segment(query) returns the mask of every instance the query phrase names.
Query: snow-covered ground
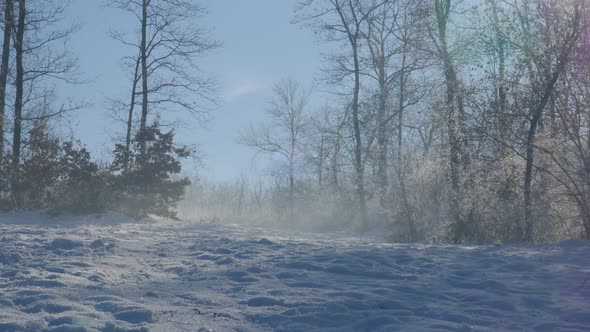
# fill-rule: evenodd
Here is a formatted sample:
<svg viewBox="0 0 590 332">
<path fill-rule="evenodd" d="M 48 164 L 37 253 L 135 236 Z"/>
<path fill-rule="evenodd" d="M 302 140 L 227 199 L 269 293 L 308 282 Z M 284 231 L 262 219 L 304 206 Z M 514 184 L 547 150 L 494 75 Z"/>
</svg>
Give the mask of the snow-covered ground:
<svg viewBox="0 0 590 332">
<path fill-rule="evenodd" d="M 569 241 L 554 245 L 483 247 L 428 245 L 394 245 L 355 239 L 332 239 L 326 236 L 283 233 L 279 231 L 239 226 L 173 222 L 166 220 L 146 220 L 138 224 L 115 213 L 98 218 L 60 217 L 52 219 L 32 213 L 0 214 L 0 331 L 290 331 L 590 331 L 590 243 Z"/>
</svg>

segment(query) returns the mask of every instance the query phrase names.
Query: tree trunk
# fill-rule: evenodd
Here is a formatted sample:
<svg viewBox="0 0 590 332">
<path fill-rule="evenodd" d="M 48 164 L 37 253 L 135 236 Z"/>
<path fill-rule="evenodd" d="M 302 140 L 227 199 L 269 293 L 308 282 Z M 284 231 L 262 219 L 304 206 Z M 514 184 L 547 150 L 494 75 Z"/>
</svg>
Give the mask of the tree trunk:
<svg viewBox="0 0 590 332">
<path fill-rule="evenodd" d="M 380 80 L 379 84 L 380 88 L 379 105 L 377 122 L 378 130 L 377 134 L 378 152 L 378 163 L 377 176 L 379 192 L 379 200 L 381 208 L 385 208 L 387 204 L 387 190 L 389 181 L 387 169 L 388 165 L 388 134 L 386 116 L 388 95 L 389 95 L 388 87 L 385 81 L 385 71 L 383 58 L 380 62 Z"/>
<path fill-rule="evenodd" d="M 338 161 L 340 150 L 340 137 L 338 132 L 337 135 L 336 141 L 334 146 L 334 150 L 331 156 L 330 165 L 331 163 L 331 173 L 332 181 L 331 186 L 333 191 L 341 193 L 340 192 L 340 185 L 338 175 Z"/>
<path fill-rule="evenodd" d="M 134 80 L 132 86 L 132 91 L 127 123 L 125 151 L 124 170 L 125 172 L 129 171 L 130 153 L 131 155 L 130 149 L 131 141 L 133 116 L 135 103 L 136 103 L 137 85 L 139 81 L 139 72 L 140 58 L 138 57 L 135 68 L 134 75 Z"/>
<path fill-rule="evenodd" d="M 398 171 L 401 175 L 402 159 L 403 131 L 403 119 L 405 104 L 405 97 L 406 79 L 405 70 L 407 58 L 406 50 L 406 46 L 405 44 L 402 56 L 402 62 L 401 66 L 399 92 L 400 92 L 398 108 L 398 121 L 397 125 L 398 129 L 397 134 L 397 163 Z"/>
<path fill-rule="evenodd" d="M 413 242 L 417 240 L 417 232 L 413 208 L 409 202 L 407 189 L 405 183 L 406 177 L 403 165 L 402 147 L 403 143 L 403 119 L 405 107 L 406 79 L 407 44 L 404 40 L 404 44 L 402 52 L 402 59 L 400 72 L 398 109 L 397 128 L 397 161 L 396 165 L 399 182 L 399 188 L 409 230 L 409 236 L 408 241 Z"/>
<path fill-rule="evenodd" d="M 13 27 L 13 0 L 5 0 L 4 15 L 4 32 L 3 41 L 2 58 L 0 68 L 0 167 L 3 167 L 4 151 L 4 130 L 5 122 L 6 100 L 6 90 L 9 66 L 11 39 L 11 34 Z"/>
<path fill-rule="evenodd" d="M 143 161 L 146 151 L 146 137 L 148 106 L 148 92 L 147 57 L 147 33 L 148 7 L 150 0 L 143 0 L 142 3 L 141 40 L 141 44 L 140 48 L 141 58 L 142 98 L 142 109 L 140 123 L 139 139 L 140 147 L 140 155 Z"/>
<path fill-rule="evenodd" d="M 584 227 L 586 234 L 586 239 L 590 241 L 590 211 L 586 211 L 585 216 L 583 221 L 584 223 Z M 585 168 L 586 180 L 586 185 L 589 191 L 590 189 L 590 156 L 586 156 L 586 165 L 589 165 Z M 590 151 L 590 130 L 588 130 L 586 134 L 586 147 L 587 151 Z M 584 201 L 586 207 L 590 207 L 590 195 L 587 194 L 585 198 L 585 203 Z M 590 128 L 590 116 L 587 117 L 588 128 Z"/>
<path fill-rule="evenodd" d="M 319 158 L 318 171 L 318 187 L 321 191 L 323 188 L 323 184 L 324 180 L 323 177 L 324 173 L 325 145 L 325 135 L 323 134 L 321 135 L 320 144 Z"/>
<path fill-rule="evenodd" d="M 23 45 L 25 29 L 26 9 L 26 0 L 19 0 L 19 16 L 15 42 L 16 64 L 16 76 L 15 80 L 16 86 L 16 93 L 14 111 L 13 146 L 13 179 L 12 184 L 13 198 L 17 208 L 22 208 L 23 204 L 23 199 L 20 185 L 21 181 L 20 176 L 20 158 L 21 142 L 22 120 L 23 97 L 24 89 Z"/>
<path fill-rule="evenodd" d="M 492 16 L 494 28 L 496 50 L 496 54 L 498 58 L 498 76 L 497 89 L 495 98 L 496 114 L 498 121 L 498 129 L 501 139 L 507 139 L 510 132 L 510 120 L 507 113 L 507 98 L 506 83 L 505 79 L 506 71 L 505 61 L 506 57 L 505 50 L 505 42 L 502 29 L 499 21 L 497 0 L 488 0 L 492 8 Z M 501 144 L 500 148 L 500 154 L 504 157 L 508 152 L 507 144 Z"/>
<path fill-rule="evenodd" d="M 524 240 L 529 242 L 533 240 L 534 227 L 532 217 L 532 199 L 531 195 L 532 177 L 534 162 L 534 145 L 538 126 L 543 114 L 543 112 L 549 101 L 554 91 L 555 85 L 562 74 L 566 69 L 567 63 L 569 62 L 573 47 L 575 46 L 579 37 L 580 22 L 578 20 L 572 28 L 571 34 L 566 39 L 563 45 L 560 49 L 560 53 L 557 62 L 556 68 L 545 85 L 542 97 L 537 105 L 532 111 L 530 123 L 526 143 L 526 161 L 524 185 L 523 191 L 524 197 L 524 217 L 525 227 Z"/>
<path fill-rule="evenodd" d="M 455 75 L 454 68 L 448 63 L 445 73 L 447 84 L 447 127 L 449 138 L 449 164 L 451 171 L 451 194 L 449 206 L 454 225 L 453 234 L 453 243 L 459 243 L 464 239 L 465 233 L 465 224 L 461 214 L 461 205 L 462 197 L 461 182 L 462 178 L 461 171 L 461 150 L 457 125 L 457 117 L 455 109 L 456 93 L 454 79 Z"/>
<path fill-rule="evenodd" d="M 451 0 L 437 0 L 435 3 L 435 9 L 437 24 L 439 43 L 439 53 L 443 62 L 446 88 L 447 125 L 449 144 L 449 162 L 451 182 L 451 190 L 449 202 L 449 207 L 453 225 L 453 242 L 458 243 L 464 239 L 466 230 L 466 226 L 461 214 L 462 190 L 462 175 L 461 164 L 463 161 L 463 168 L 467 167 L 468 159 L 463 148 L 465 143 L 460 134 L 465 126 L 465 121 L 463 107 L 463 100 L 459 93 L 459 84 L 455 68 L 450 57 L 446 36 L 451 6 Z"/>
<path fill-rule="evenodd" d="M 529 126 L 526 143 L 526 160 L 524 184 L 523 192 L 524 198 L 525 226 L 524 241 L 533 242 L 533 233 L 532 206 L 531 208 L 532 198 L 531 192 L 534 161 L 534 145 L 539 122 L 561 72 L 565 69 L 565 62 L 563 58 L 562 61 L 551 78 L 546 87 L 542 98 L 537 106 L 533 111 Z"/>
<path fill-rule="evenodd" d="M 294 217 L 294 163 L 293 159 L 289 160 L 289 213 L 289 217 L 291 222 L 293 221 Z"/>
<path fill-rule="evenodd" d="M 582 227 L 583 225 L 585 239 L 590 240 L 590 196 L 588 192 L 590 188 L 590 156 L 583 156 L 584 167 L 582 171 L 583 173 L 584 189 L 580 195 L 579 199 L 576 199 L 581 215 Z M 587 148 L 590 148 L 590 142 L 590 141 L 585 144 L 589 145 Z M 590 118 L 588 118 L 587 122 L 590 122 Z M 589 136 L 590 132 L 585 135 Z"/>
<path fill-rule="evenodd" d="M 584 217 L 584 221 L 585 237 L 586 240 L 590 240 L 590 214 L 587 212 Z"/>
<path fill-rule="evenodd" d="M 534 140 L 538 121 L 531 120 L 526 143 L 526 161 L 523 194 L 524 194 L 525 226 L 524 241 L 532 241 L 533 228 L 531 203 L 532 201 L 531 195 L 532 177 L 534 158 Z"/>
<path fill-rule="evenodd" d="M 357 39 L 352 42 L 354 65 L 354 86 L 352 106 L 352 115 L 353 121 L 355 146 L 354 147 L 355 167 L 357 178 L 356 180 L 357 184 L 357 191 L 359 199 L 359 205 L 362 225 L 363 229 L 368 229 L 368 220 L 366 200 L 366 195 L 364 185 L 364 168 L 362 158 L 362 144 L 360 123 L 359 114 L 360 75 L 360 68 Z"/>
</svg>

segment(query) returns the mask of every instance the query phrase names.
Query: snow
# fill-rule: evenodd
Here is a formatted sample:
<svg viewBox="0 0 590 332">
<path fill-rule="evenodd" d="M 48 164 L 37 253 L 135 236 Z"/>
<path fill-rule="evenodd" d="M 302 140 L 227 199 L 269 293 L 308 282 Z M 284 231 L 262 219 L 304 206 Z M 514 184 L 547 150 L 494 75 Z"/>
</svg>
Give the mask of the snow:
<svg viewBox="0 0 590 332">
<path fill-rule="evenodd" d="M 590 331 L 590 244 L 580 240 L 545 245 L 459 246 L 417 244 L 409 245 L 389 244 L 367 238 L 335 238 L 328 235 L 296 234 L 275 230 L 233 225 L 176 222 L 164 219 L 133 220 L 117 214 L 90 217 L 64 216 L 52 218 L 36 213 L 0 214 L 0 331 L 369 331 Z"/>
</svg>

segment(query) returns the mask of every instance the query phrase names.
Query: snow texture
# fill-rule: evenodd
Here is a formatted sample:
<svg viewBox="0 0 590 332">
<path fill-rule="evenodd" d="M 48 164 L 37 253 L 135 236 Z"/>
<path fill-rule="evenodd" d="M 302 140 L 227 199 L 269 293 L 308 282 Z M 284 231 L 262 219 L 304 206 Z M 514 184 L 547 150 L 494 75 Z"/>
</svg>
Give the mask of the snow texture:
<svg viewBox="0 0 590 332">
<path fill-rule="evenodd" d="M 241 226 L 175 222 L 159 219 L 136 221 L 114 214 L 95 217 L 48 217 L 34 213 L 0 214 L 0 331 L 122 331 L 466 331 L 590 331 L 590 244 L 582 241 L 568 241 L 553 245 L 528 245 L 492 246 L 396 245 L 356 238 L 331 238 L 327 236 L 285 233 L 280 231 Z"/>
</svg>

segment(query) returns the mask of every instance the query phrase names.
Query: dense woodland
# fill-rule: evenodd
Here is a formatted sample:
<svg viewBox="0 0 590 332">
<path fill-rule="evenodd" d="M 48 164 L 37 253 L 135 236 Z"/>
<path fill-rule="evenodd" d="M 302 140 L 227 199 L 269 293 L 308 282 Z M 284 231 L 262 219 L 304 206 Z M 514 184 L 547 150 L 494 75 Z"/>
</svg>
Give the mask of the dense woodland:
<svg viewBox="0 0 590 332">
<path fill-rule="evenodd" d="M 236 140 L 272 162 L 267 180 L 242 178 L 234 183 L 211 183 L 202 178 L 192 182 L 182 176 L 182 161 L 196 152 L 175 142 L 173 124 L 165 123 L 167 112 L 180 110 L 201 118 L 210 103 L 216 102 L 213 81 L 198 75 L 198 59 L 221 45 L 208 37 L 207 30 L 193 24 L 205 11 L 190 0 L 110 0 L 105 5 L 125 11 L 136 24 L 136 34 L 112 33 L 112 37 L 137 51 L 122 58 L 131 77 L 124 97 L 114 96 L 105 103 L 105 112 L 120 121 L 120 136 L 113 144 L 113 157 L 107 161 L 96 161 L 75 137 L 61 135 L 53 127 L 70 113 L 85 108 L 84 101 L 56 100 L 56 83 L 80 84 L 75 57 L 65 42 L 78 28 L 62 24 L 66 2 L 34 0 L 4 0 L 2 59 L 0 77 L 0 199 L 3 210 L 47 210 L 51 212 L 94 213 L 112 209 L 140 217 L 149 214 L 220 219 L 336 231 L 346 229 L 365 231 L 387 229 L 392 241 L 430 241 L 458 243 L 539 242 L 590 237 L 590 4 L 583 0 L 299 0 L 292 22 L 312 30 L 328 48 L 318 84 L 310 88 L 288 78 L 276 83 L 267 108 L 268 121 L 247 126 Z M 311 107 L 310 99 L 325 90 L 322 108 Z"/>
</svg>

